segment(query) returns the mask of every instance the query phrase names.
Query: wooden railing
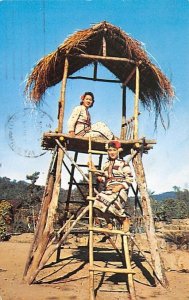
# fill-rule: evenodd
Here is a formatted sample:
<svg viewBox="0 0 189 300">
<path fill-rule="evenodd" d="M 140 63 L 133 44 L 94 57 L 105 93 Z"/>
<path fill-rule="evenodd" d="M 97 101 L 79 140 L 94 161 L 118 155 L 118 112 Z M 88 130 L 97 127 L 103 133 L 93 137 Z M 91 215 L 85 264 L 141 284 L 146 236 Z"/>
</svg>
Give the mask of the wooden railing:
<svg viewBox="0 0 189 300">
<path fill-rule="evenodd" d="M 133 116 L 127 120 L 126 121 L 123 125 L 122 123 L 122 128 L 124 128 L 124 137 L 125 138 L 121 137 L 126 140 L 131 140 L 135 138 L 134 135 L 134 130 L 135 126 L 134 125 L 135 121 L 135 117 Z M 137 114 L 140 115 L 140 113 Z"/>
</svg>

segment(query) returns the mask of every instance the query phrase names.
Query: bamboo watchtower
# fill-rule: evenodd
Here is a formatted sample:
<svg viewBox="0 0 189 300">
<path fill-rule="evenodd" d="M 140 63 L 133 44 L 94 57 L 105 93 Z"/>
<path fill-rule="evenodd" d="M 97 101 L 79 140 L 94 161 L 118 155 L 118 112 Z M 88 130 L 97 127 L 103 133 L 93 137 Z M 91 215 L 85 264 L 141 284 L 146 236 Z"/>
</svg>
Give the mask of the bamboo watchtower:
<svg viewBox="0 0 189 300">
<path fill-rule="evenodd" d="M 60 188 L 61 174 L 65 156 L 69 157 L 69 151 L 75 151 L 75 157 L 72 161 L 72 169 L 69 171 L 71 179 L 69 184 L 72 185 L 74 168 L 79 168 L 76 162 L 77 153 L 88 153 L 88 138 L 82 137 L 71 137 L 63 132 L 63 126 L 65 102 L 65 93 L 67 80 L 78 79 L 117 83 L 122 85 L 122 114 L 120 122 L 121 131 L 120 138 L 125 155 L 133 153 L 132 160 L 136 178 L 137 188 L 134 192 L 136 196 L 139 191 L 143 216 L 153 264 L 156 275 L 162 284 L 166 284 L 166 279 L 159 252 L 154 227 L 153 219 L 142 160 L 142 153 L 147 152 L 152 148 L 155 141 L 138 137 L 138 130 L 139 100 L 146 107 L 154 107 L 157 116 L 161 112 L 161 108 L 167 105 L 174 95 L 173 90 L 169 81 L 164 75 L 159 68 L 152 63 L 138 41 L 135 40 L 118 28 L 104 21 L 88 29 L 77 32 L 71 36 L 55 51 L 43 58 L 39 62 L 34 68 L 28 79 L 26 89 L 29 93 L 30 98 L 35 102 L 39 102 L 46 89 L 62 81 L 60 97 L 58 104 L 58 132 L 50 132 L 44 133 L 43 137 L 42 146 L 49 150 L 53 150 L 53 154 L 47 178 L 46 185 L 42 201 L 41 210 L 33 242 L 28 257 L 23 278 L 30 284 L 34 282 L 38 274 L 54 251 L 59 249 L 69 232 L 65 232 L 65 223 L 60 231 L 60 236 L 59 240 L 48 253 L 46 251 L 56 238 L 53 235 L 53 224 L 58 202 Z M 126 90 L 127 86 L 135 94 L 134 99 L 134 116 L 128 119 L 126 115 Z M 98 67 L 100 63 L 109 70 L 117 78 L 114 80 L 98 78 Z M 94 66 L 93 77 L 74 76 L 75 72 L 90 64 Z M 92 140 L 92 148 L 98 151 L 104 151 L 106 141 L 96 138 Z M 86 206 L 79 215 L 79 219 L 85 214 L 88 208 Z M 67 211 L 69 208 L 70 196 L 67 200 Z"/>
</svg>

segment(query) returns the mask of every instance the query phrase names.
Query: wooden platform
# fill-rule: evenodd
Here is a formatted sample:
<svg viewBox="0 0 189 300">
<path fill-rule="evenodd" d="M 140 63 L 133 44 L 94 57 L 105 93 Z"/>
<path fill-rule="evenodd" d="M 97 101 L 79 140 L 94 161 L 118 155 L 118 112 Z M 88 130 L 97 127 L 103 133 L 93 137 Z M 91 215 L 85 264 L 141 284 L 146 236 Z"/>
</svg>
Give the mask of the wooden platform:
<svg viewBox="0 0 189 300">
<path fill-rule="evenodd" d="M 88 145 L 89 141 L 88 137 L 72 137 L 68 134 L 51 132 L 47 132 L 43 134 L 42 145 L 43 149 L 48 150 L 53 150 L 56 144 L 56 139 L 58 139 L 61 144 L 66 147 L 67 151 L 74 151 L 82 153 L 88 153 Z M 121 143 L 123 149 L 122 156 L 124 156 L 130 154 L 131 149 L 141 149 L 145 152 L 146 152 L 151 149 L 153 149 L 153 145 L 156 144 L 156 140 L 148 140 L 144 137 L 139 139 L 125 140 L 119 140 Z M 108 141 L 104 139 L 100 138 L 92 138 L 92 146 L 93 150 L 106 151 L 105 147 Z"/>
</svg>

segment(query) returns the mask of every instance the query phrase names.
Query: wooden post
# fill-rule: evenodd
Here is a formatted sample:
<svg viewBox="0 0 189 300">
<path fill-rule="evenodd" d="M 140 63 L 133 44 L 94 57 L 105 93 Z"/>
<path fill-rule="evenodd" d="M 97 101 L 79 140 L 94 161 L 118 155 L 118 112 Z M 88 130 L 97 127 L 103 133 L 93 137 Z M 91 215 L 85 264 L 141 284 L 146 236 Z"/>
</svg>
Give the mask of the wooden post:
<svg viewBox="0 0 189 300">
<path fill-rule="evenodd" d="M 34 240 L 34 242 L 30 251 L 30 255 L 27 262 L 24 274 L 24 278 L 30 285 L 35 279 L 36 275 L 36 271 L 39 267 L 39 265 L 45 253 L 47 247 L 50 240 L 50 236 L 53 231 L 53 224 L 57 206 L 58 204 L 58 200 L 60 189 L 61 176 L 62 164 L 64 154 L 63 150 L 59 146 L 57 157 L 55 171 L 55 180 L 52 175 L 48 178 L 52 180 L 47 184 L 50 188 L 49 194 L 43 197 L 47 197 L 48 205 L 42 208 L 41 220 L 44 222 L 39 221 L 39 225 L 37 230 L 37 234 Z M 64 70 L 63 75 L 59 105 L 58 124 L 58 132 L 61 133 L 63 129 L 63 122 L 65 102 L 65 92 L 68 70 L 68 60 L 69 59 L 65 58 Z"/>
<path fill-rule="evenodd" d="M 157 277 L 163 286 L 167 286 L 168 282 L 166 277 L 164 268 L 162 260 L 159 253 L 158 244 L 155 232 L 155 228 L 154 224 L 153 215 L 152 211 L 150 198 L 148 193 L 144 169 L 142 162 L 142 158 L 140 153 L 139 153 L 133 157 L 133 166 L 135 171 L 137 184 L 141 197 L 141 201 L 143 212 L 144 221 L 146 230 L 146 233 L 150 249 L 152 259 L 152 263 Z"/>
<path fill-rule="evenodd" d="M 65 97 L 66 83 L 67 79 L 68 71 L 69 64 L 68 59 L 69 58 L 65 57 L 65 61 L 63 75 L 61 90 L 59 103 L 58 120 L 58 132 L 61 133 L 62 133 L 63 129 L 63 121 L 64 115 L 65 101 Z"/>
<path fill-rule="evenodd" d="M 136 79 L 135 90 L 134 107 L 134 139 L 138 139 L 138 123 L 139 107 L 139 69 L 137 65 L 136 67 Z"/>
<path fill-rule="evenodd" d="M 46 185 L 43 195 L 41 209 L 34 236 L 34 239 L 31 245 L 26 263 L 24 272 L 23 276 L 24 280 L 26 280 L 26 276 L 31 265 L 33 261 L 33 256 L 35 251 L 38 246 L 38 243 L 41 238 L 46 224 L 46 220 L 48 211 L 48 207 L 52 197 L 52 195 L 54 184 L 54 177 L 55 167 L 57 156 L 57 147 L 56 147 L 52 157 L 51 163 L 49 169 L 47 178 Z"/>
<path fill-rule="evenodd" d="M 93 184 L 92 186 L 93 180 L 92 173 L 89 168 L 89 291 L 90 299 L 90 300 L 94 300 L 95 299 L 94 290 L 94 271 L 92 270 L 94 262 L 93 251 L 93 232 L 91 229 L 93 226 L 93 202 L 91 198 L 93 197 Z M 89 167 L 90 169 L 91 167 L 92 160 L 91 147 L 91 138 L 89 135 Z"/>
<path fill-rule="evenodd" d="M 121 130 L 120 139 L 124 139 L 122 140 L 126 139 L 126 86 L 123 86 L 122 89 L 122 121 Z"/>
<path fill-rule="evenodd" d="M 33 283 L 36 277 L 36 270 L 37 270 L 44 255 L 51 238 L 52 237 L 50 237 L 53 231 L 53 224 L 57 206 L 60 188 L 61 173 L 62 163 L 64 153 L 60 147 L 58 150 L 58 156 L 56 165 L 56 169 L 55 180 L 53 188 L 52 196 L 49 200 L 49 206 L 45 208 L 45 210 L 42 215 L 41 217 L 42 219 L 44 213 L 46 217 L 44 221 L 45 222 L 43 226 L 43 232 L 40 228 L 41 233 L 36 243 L 35 249 L 34 249 L 30 266 L 28 269 L 27 273 L 24 278 L 29 284 Z"/>
<path fill-rule="evenodd" d="M 131 265 L 129 251 L 128 237 L 127 235 L 123 235 L 123 244 L 125 260 L 127 269 L 131 270 Z M 136 300 L 136 296 L 134 284 L 133 279 L 133 275 L 132 273 L 128 273 L 128 286 L 130 295 L 132 300 Z"/>
<path fill-rule="evenodd" d="M 98 63 L 96 60 L 94 63 L 93 79 L 96 80 L 97 78 L 97 69 Z"/>
<path fill-rule="evenodd" d="M 107 53 L 106 46 L 106 40 L 104 36 L 103 37 L 103 41 L 102 54 L 105 58 Z"/>
</svg>

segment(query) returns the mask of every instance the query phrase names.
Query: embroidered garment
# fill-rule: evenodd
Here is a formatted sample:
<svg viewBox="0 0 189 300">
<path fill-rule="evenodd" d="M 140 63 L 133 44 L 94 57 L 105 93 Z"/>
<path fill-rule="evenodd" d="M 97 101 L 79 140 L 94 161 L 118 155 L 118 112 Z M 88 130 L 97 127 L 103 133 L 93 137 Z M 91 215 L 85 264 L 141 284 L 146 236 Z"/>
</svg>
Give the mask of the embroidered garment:
<svg viewBox="0 0 189 300">
<path fill-rule="evenodd" d="M 133 178 L 132 175 L 130 166 L 122 159 L 117 159 L 114 161 L 109 160 L 105 164 L 102 170 L 104 175 L 103 180 L 105 183 L 106 187 L 105 191 L 100 192 L 96 197 L 96 199 L 94 202 L 94 208 L 98 209 L 104 213 L 108 211 L 109 212 L 118 217 L 126 217 L 127 215 L 125 209 L 126 204 L 128 197 L 128 190 Z M 119 184 L 123 185 L 123 188 L 118 192 L 113 192 L 111 188 Z"/>
<path fill-rule="evenodd" d="M 91 124 L 91 119 L 90 114 L 83 104 L 79 106 L 75 107 L 68 121 L 68 131 L 74 131 L 75 135 L 84 136 L 99 137 L 103 137 L 109 140 L 113 139 L 113 134 L 105 123 L 101 122 L 98 122 L 92 125 Z"/>
</svg>

